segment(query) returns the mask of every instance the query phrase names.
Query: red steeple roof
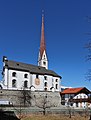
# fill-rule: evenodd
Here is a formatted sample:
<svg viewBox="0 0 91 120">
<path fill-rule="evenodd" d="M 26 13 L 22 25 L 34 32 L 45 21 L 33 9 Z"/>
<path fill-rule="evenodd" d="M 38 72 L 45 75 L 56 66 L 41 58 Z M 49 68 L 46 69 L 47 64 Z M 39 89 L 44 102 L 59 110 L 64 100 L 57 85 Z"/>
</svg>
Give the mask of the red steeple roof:
<svg viewBox="0 0 91 120">
<path fill-rule="evenodd" d="M 41 36 L 40 49 L 40 53 L 41 59 L 44 51 L 45 50 L 46 50 L 45 40 L 44 29 L 44 15 L 42 15 L 42 23 L 41 32 Z"/>
</svg>

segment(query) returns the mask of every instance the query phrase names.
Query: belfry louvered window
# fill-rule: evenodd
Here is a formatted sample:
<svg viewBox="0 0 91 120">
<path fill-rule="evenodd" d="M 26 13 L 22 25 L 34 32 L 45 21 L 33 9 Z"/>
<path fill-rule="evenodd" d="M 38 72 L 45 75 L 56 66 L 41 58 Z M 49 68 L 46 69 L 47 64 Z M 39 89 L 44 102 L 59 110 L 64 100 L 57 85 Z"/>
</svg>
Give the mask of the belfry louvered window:
<svg viewBox="0 0 91 120">
<path fill-rule="evenodd" d="M 44 65 L 46 65 L 46 62 L 43 62 Z"/>
</svg>

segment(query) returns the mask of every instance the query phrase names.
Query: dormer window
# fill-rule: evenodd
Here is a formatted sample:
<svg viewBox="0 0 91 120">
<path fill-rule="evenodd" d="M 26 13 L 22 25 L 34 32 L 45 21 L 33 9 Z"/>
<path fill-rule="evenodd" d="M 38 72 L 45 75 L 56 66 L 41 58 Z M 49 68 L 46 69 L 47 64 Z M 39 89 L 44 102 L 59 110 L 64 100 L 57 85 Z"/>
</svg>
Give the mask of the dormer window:
<svg viewBox="0 0 91 120">
<path fill-rule="evenodd" d="M 13 72 L 12 75 L 12 77 L 16 77 L 16 72 Z"/>
</svg>

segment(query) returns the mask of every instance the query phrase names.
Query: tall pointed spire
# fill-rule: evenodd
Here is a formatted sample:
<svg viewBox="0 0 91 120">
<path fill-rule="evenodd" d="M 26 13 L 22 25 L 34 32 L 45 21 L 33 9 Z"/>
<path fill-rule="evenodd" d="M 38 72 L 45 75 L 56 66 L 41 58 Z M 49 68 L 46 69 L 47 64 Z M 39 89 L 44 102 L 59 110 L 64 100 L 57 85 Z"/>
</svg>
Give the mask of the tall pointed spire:
<svg viewBox="0 0 91 120">
<path fill-rule="evenodd" d="M 45 40 L 44 29 L 44 13 L 42 13 L 42 23 L 41 32 L 41 36 L 40 49 L 40 53 L 41 59 L 44 51 L 45 50 L 46 50 Z"/>
<path fill-rule="evenodd" d="M 46 51 L 45 39 L 45 35 L 44 32 L 45 34 L 44 29 L 44 14 L 42 10 L 42 21 L 41 32 L 41 36 L 40 47 L 38 61 L 38 65 L 46 68 L 47 70 L 48 68 L 48 61 Z"/>
</svg>

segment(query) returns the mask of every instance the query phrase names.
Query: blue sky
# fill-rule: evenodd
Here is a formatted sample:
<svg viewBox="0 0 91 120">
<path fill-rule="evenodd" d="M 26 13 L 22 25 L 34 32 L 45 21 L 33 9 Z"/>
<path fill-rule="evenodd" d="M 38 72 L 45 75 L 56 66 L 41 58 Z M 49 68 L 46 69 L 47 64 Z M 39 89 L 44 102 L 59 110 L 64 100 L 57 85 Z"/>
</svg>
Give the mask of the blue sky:
<svg viewBox="0 0 91 120">
<path fill-rule="evenodd" d="M 86 57 L 88 51 L 84 49 L 84 46 L 87 42 L 89 38 L 85 33 L 90 32 L 91 28 L 91 24 L 89 24 L 87 19 L 86 16 L 91 16 L 91 0 L 3 0 L 1 1 L 0 2 L 0 70 L 2 70 L 2 58 L 4 55 L 8 57 L 9 60 L 13 60 L 32 64 L 37 65 L 38 54 L 40 43 L 41 27 L 41 23 L 42 9 L 44 9 L 45 23 L 45 33 L 46 45 L 49 62 L 49 69 L 53 70 L 57 73 L 62 76 L 62 85 L 66 86 L 77 87 L 86 87 L 91 90 L 91 82 L 85 80 L 85 74 L 90 67 L 91 67 L 91 63 L 85 61 L 85 55 Z M 0 79 L 2 79 L 1 75 L 0 74 Z"/>
</svg>

